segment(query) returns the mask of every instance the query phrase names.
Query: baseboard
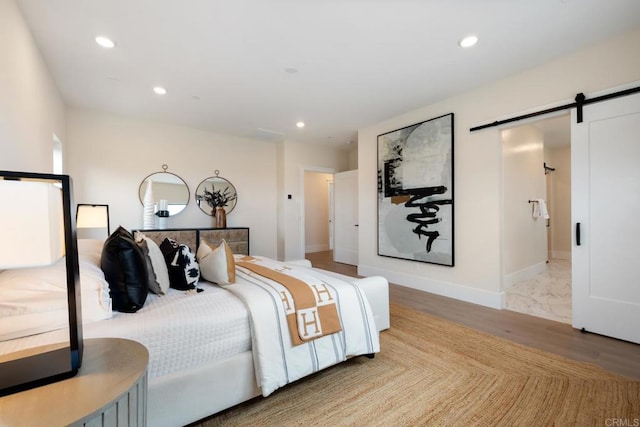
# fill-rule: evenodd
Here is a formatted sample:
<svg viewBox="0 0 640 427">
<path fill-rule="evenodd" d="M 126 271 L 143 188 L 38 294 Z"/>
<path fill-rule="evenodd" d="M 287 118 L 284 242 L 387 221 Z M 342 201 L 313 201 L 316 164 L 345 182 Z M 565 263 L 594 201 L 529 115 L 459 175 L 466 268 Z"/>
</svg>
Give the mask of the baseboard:
<svg viewBox="0 0 640 427">
<path fill-rule="evenodd" d="M 334 255 L 334 261 L 351 265 L 358 265 L 358 253 L 357 251 L 335 248 L 334 249 L 333 257 Z"/>
<path fill-rule="evenodd" d="M 503 280 L 504 286 L 504 290 L 510 287 L 516 283 L 532 279 L 536 276 L 546 271 L 547 266 L 547 262 L 541 262 L 515 272 L 505 275 Z"/>
<path fill-rule="evenodd" d="M 306 245 L 305 248 L 305 253 L 312 253 L 326 251 L 330 250 L 330 249 L 328 244 L 317 244 L 315 245 Z"/>
<path fill-rule="evenodd" d="M 426 279 L 423 277 L 391 271 L 365 265 L 358 265 L 358 274 L 364 276 L 383 276 L 391 283 L 435 294 L 496 309 L 503 309 L 504 292 L 494 292 L 470 287 L 458 284 L 448 282 Z"/>
</svg>

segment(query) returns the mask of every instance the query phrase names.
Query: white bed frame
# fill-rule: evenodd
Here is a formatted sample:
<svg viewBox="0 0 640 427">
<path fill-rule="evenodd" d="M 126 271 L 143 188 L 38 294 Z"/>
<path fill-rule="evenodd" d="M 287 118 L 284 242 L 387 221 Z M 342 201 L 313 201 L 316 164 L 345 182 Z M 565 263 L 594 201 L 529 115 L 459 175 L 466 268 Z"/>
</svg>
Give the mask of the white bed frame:
<svg viewBox="0 0 640 427">
<path fill-rule="evenodd" d="M 247 351 L 238 355 L 152 379 L 148 383 L 148 401 L 147 406 L 148 426 L 180 426 L 195 422 L 228 408 L 261 395 L 261 391 L 257 385 L 254 370 L 254 363 L 251 351 Z M 160 244 L 164 238 L 168 237 L 187 244 L 192 248 L 197 248 L 201 237 L 216 245 L 224 238 L 235 254 L 249 254 L 249 228 L 212 229 L 208 228 L 185 228 L 181 229 L 140 230 L 149 238 Z M 380 276 L 359 279 L 323 270 L 319 270 L 326 274 L 334 276 L 355 284 L 365 292 L 373 312 L 376 328 L 381 331 L 389 328 L 389 301 L 387 280 Z M 297 260 L 289 263 L 312 268 L 311 263 L 307 260 Z"/>
<path fill-rule="evenodd" d="M 213 361 L 208 364 L 149 380 L 147 412 L 149 426 L 182 426 L 202 419 L 228 408 L 261 395 L 255 379 L 253 358 L 250 350 L 229 358 Z M 355 284 L 364 291 L 371 306 L 378 331 L 390 328 L 388 282 L 383 277 L 355 278 L 321 270 L 325 273 Z M 308 260 L 302 260 L 294 263 L 312 267 Z"/>
</svg>

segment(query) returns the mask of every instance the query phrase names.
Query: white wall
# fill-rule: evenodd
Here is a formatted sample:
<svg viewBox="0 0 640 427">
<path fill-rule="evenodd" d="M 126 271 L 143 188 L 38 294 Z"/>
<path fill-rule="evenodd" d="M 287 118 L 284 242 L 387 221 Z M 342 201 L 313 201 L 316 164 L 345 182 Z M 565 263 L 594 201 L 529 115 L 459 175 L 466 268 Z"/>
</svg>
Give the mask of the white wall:
<svg viewBox="0 0 640 427">
<path fill-rule="evenodd" d="M 250 227 L 250 252 L 276 258 L 277 253 L 276 240 L 276 147 L 274 143 L 239 138 L 155 122 L 135 119 L 87 110 L 68 109 L 69 170 L 74 180 L 77 203 L 109 203 L 112 230 L 121 225 L 128 229 L 142 228 L 142 207 L 138 194 L 139 185 L 148 174 L 161 171 L 162 164 L 168 164 L 168 170 L 184 179 L 190 190 L 190 202 L 184 211 L 168 219 L 166 227 L 213 227 L 213 219 L 201 211 L 195 203 L 194 192 L 200 182 L 220 170 L 220 176 L 232 182 L 238 193 L 237 205 L 227 218 L 228 227 Z"/>
<path fill-rule="evenodd" d="M 65 110 L 61 97 L 50 75 L 45 63 L 14 0 L 2 0 L 0 4 L 0 169 L 7 170 L 49 173 L 53 172 L 53 138 L 54 132 L 63 143 L 63 151 L 66 151 Z"/>
<path fill-rule="evenodd" d="M 357 170 L 358 168 L 358 149 L 357 144 L 353 144 L 356 145 L 348 151 L 349 159 L 348 170 Z"/>
<path fill-rule="evenodd" d="M 551 189 L 550 194 L 548 194 L 549 203 L 550 225 L 549 229 L 550 233 L 549 245 L 550 257 L 557 259 L 571 259 L 571 240 L 572 236 L 571 217 L 571 146 L 568 144 L 564 146 L 553 148 L 545 148 L 545 160 L 547 164 L 556 169 L 548 175 Z"/>
<path fill-rule="evenodd" d="M 302 208 L 304 201 L 304 170 L 327 172 L 341 171 L 348 167 L 348 157 L 343 149 L 304 145 L 293 142 L 274 143 L 225 135 L 157 122 L 141 120 L 94 111 L 73 108 L 68 110 L 69 170 L 76 184 L 75 193 L 77 203 L 109 203 L 112 229 L 120 225 L 129 229 L 142 227 L 142 207 L 138 195 L 139 184 L 148 174 L 160 171 L 162 164 L 167 164 L 171 172 L 183 178 L 190 189 L 190 202 L 185 210 L 167 221 L 168 228 L 212 226 L 212 217 L 205 215 L 194 203 L 194 192 L 200 182 L 218 170 L 221 176 L 233 183 L 238 193 L 238 201 L 234 210 L 227 218 L 228 227 L 250 227 L 250 248 L 252 253 L 280 259 L 304 258 Z"/>
<path fill-rule="evenodd" d="M 304 199 L 304 171 L 311 171 L 330 173 L 340 172 L 348 169 L 349 163 L 348 152 L 343 149 L 334 149 L 319 145 L 302 144 L 289 141 L 283 143 L 283 189 L 282 196 L 284 200 L 282 212 L 282 221 L 284 233 L 280 247 L 284 250 L 278 253 L 278 258 L 282 260 L 292 260 L 304 258 L 305 249 L 302 244 L 304 233 L 304 219 L 303 215 Z M 291 200 L 287 196 L 291 194 Z"/>
<path fill-rule="evenodd" d="M 570 102 L 580 92 L 589 93 L 636 81 L 640 78 L 640 29 L 579 52 L 500 81 L 384 121 L 359 130 L 358 153 L 360 216 L 360 254 L 359 273 L 364 275 L 383 274 L 393 282 L 418 289 L 498 308 L 502 306 L 502 292 L 503 270 L 502 247 L 503 226 L 501 222 L 502 151 L 500 131 L 494 128 L 471 133 L 471 127 L 539 108 L 550 104 Z M 376 147 L 377 135 L 451 112 L 455 113 L 454 169 L 455 173 L 455 253 L 456 265 L 452 268 L 377 256 L 376 209 L 377 192 Z"/>
<path fill-rule="evenodd" d="M 547 231 L 545 218 L 535 218 L 533 214 L 538 205 L 528 201 L 540 199 L 547 200 L 544 167 L 544 144 L 542 132 L 533 126 L 527 125 L 502 131 L 503 149 L 503 253 L 504 289 L 518 282 L 529 279 L 546 270 L 547 252 Z"/>
<path fill-rule="evenodd" d="M 333 182 L 333 175 L 324 173 L 306 171 L 304 175 L 305 195 L 305 253 L 324 251 L 329 250 L 329 182 Z"/>
</svg>

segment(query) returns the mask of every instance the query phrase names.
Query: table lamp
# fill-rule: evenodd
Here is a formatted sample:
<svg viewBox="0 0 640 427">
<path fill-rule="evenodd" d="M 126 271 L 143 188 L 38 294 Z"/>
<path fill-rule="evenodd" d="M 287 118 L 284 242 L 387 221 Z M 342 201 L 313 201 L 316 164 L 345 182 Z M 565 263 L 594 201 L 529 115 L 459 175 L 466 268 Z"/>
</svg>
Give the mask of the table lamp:
<svg viewBox="0 0 640 427">
<path fill-rule="evenodd" d="M 76 212 L 76 225 L 78 236 L 78 238 L 89 238 L 101 236 L 100 229 L 106 229 L 106 234 L 105 239 L 110 235 L 109 212 L 109 206 L 105 204 L 78 204 Z"/>
<path fill-rule="evenodd" d="M 70 176 L 21 172 L 0 171 L 0 229 L 4 244 L 0 246 L 0 271 L 9 269 L 42 266 L 54 264 L 64 257 L 66 269 L 69 340 L 61 345 L 41 349 L 37 347 L 13 353 L 0 355 L 0 396 L 6 395 L 74 376 L 78 371 L 82 362 L 83 347 L 79 276 L 79 265 L 74 217 L 72 213 L 72 182 Z"/>
</svg>

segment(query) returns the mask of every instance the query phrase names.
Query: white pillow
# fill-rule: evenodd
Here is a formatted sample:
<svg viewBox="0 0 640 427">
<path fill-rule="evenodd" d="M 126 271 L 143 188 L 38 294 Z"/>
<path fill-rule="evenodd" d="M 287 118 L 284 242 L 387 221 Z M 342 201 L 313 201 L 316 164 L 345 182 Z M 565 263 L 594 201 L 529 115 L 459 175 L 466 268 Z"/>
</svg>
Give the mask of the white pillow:
<svg viewBox="0 0 640 427">
<path fill-rule="evenodd" d="M 101 247 L 102 242 L 94 241 L 91 250 L 87 250 L 81 243 L 81 239 L 79 239 L 79 264 L 81 291 L 82 317 L 83 323 L 87 323 L 112 317 L 112 303 L 110 295 L 110 289 L 100 265 L 100 258 L 96 253 L 98 247 Z"/>
<path fill-rule="evenodd" d="M 0 341 L 46 332 L 68 326 L 66 260 L 62 258 L 54 264 L 46 266 L 7 270 L 0 273 Z M 88 246 L 78 239 L 82 318 L 83 324 L 105 319 L 112 318 L 112 308 L 108 285 L 99 264 L 98 245 L 91 242 Z"/>
<path fill-rule="evenodd" d="M 235 262 L 233 254 L 227 242 L 223 239 L 218 247 L 212 247 L 202 238 L 197 251 L 197 260 L 200 266 L 200 272 L 203 278 L 211 282 L 222 285 L 226 285 L 235 283 Z"/>
<path fill-rule="evenodd" d="M 142 233 L 136 231 L 134 236 L 136 243 L 138 243 L 145 240 L 148 251 L 147 255 L 153 269 L 153 272 L 148 272 L 151 274 L 155 273 L 155 278 L 159 286 L 159 292 L 153 292 L 161 295 L 165 295 L 170 287 L 170 282 L 168 270 L 164 256 L 158 245 L 154 241 L 147 237 Z"/>
</svg>

